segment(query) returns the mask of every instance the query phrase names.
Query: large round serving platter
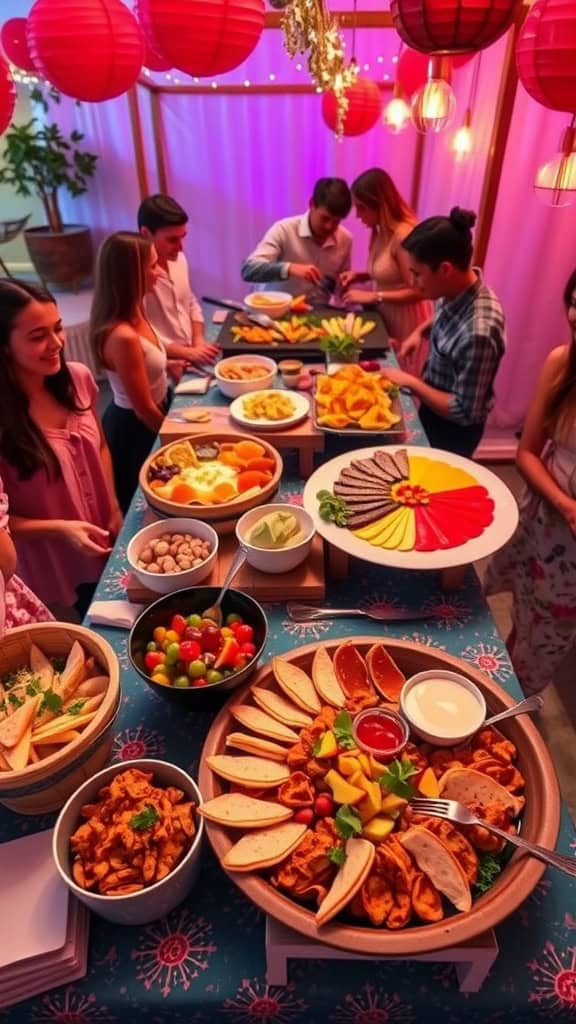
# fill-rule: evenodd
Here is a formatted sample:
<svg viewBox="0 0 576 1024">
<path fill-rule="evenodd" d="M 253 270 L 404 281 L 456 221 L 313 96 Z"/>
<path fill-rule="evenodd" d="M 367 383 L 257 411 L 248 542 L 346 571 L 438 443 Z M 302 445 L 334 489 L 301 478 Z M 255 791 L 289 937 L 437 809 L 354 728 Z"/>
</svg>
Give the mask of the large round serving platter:
<svg viewBox="0 0 576 1024">
<path fill-rule="evenodd" d="M 285 418 L 275 420 L 266 418 L 251 419 L 244 411 L 244 403 L 254 395 L 241 395 L 234 399 L 229 408 L 230 417 L 242 427 L 254 432 L 263 430 L 267 432 L 287 429 L 298 424 L 307 418 L 310 412 L 310 403 L 308 398 L 299 392 L 276 389 L 259 390 L 256 397 L 272 395 L 277 391 L 284 397 L 288 397 L 292 403 L 294 412 Z"/>
<path fill-rule="evenodd" d="M 469 912 L 455 914 L 435 924 L 409 926 L 399 931 L 335 922 L 317 928 L 314 915 L 315 907 L 298 903 L 281 893 L 259 874 L 230 873 L 231 878 L 247 897 L 266 913 L 311 939 L 349 951 L 384 956 L 424 953 L 471 941 L 483 932 L 497 925 L 519 907 L 533 891 L 546 868 L 541 862 L 516 852 L 489 891 L 474 902 Z M 521 821 L 520 834 L 527 839 L 553 849 L 558 837 L 560 818 L 560 797 L 554 768 L 544 741 L 527 715 L 507 720 L 502 726 L 502 732 L 516 745 L 518 752 L 517 766 L 524 777 L 526 802 Z M 514 702 L 497 684 L 465 662 L 441 651 L 411 642 L 384 638 L 383 642 L 406 677 L 423 670 L 442 669 L 459 672 L 475 682 L 485 696 L 488 714 L 493 714 L 510 707 Z M 199 784 L 205 802 L 225 791 L 227 786 L 205 765 L 207 756 L 231 751 L 225 747 L 226 734 L 239 728 L 229 709 L 250 699 L 251 685 L 275 689 L 271 667 L 265 665 L 249 684 L 238 691 L 218 714 L 206 738 L 200 762 Z M 310 674 L 313 654 L 320 645 L 333 654 L 340 641 L 332 640 L 323 643 L 304 646 L 285 657 Z M 231 832 L 207 820 L 207 833 L 216 854 L 221 860 L 233 844 Z M 363 655 L 375 641 L 375 637 L 361 636 L 351 640 Z"/>
<path fill-rule="evenodd" d="M 467 564 L 490 555 L 501 548 L 513 534 L 518 524 L 518 507 L 514 497 L 506 485 L 492 472 L 476 462 L 439 449 L 419 446 L 382 444 L 377 446 L 358 449 L 342 454 L 319 467 L 307 481 L 303 494 L 304 509 L 312 516 L 316 530 L 326 541 L 347 554 L 375 564 L 396 568 L 421 570 L 440 569 Z M 466 471 L 474 477 L 479 485 L 485 487 L 494 502 L 494 515 L 492 523 L 477 537 L 455 547 L 433 551 L 400 551 L 375 546 L 357 536 L 350 530 L 325 521 L 320 517 L 317 493 L 324 489 L 331 491 L 342 470 L 350 465 L 353 459 L 371 458 L 375 452 L 384 451 L 393 454 L 401 449 L 409 455 L 436 459 L 440 462 Z"/>
</svg>

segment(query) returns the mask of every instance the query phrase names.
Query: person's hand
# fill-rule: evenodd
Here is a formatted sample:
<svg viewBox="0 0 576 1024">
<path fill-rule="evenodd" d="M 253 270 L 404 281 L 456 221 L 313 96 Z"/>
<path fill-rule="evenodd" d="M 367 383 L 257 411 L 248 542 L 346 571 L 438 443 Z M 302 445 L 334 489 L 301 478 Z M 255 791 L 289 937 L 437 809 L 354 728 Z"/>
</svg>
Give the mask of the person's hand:
<svg viewBox="0 0 576 1024">
<path fill-rule="evenodd" d="M 575 536 L 576 534 L 576 500 L 571 499 L 567 499 L 565 504 L 561 508 L 560 510 L 563 516 Z"/>
<path fill-rule="evenodd" d="M 342 290 L 344 290 L 349 287 L 350 284 L 357 279 L 358 275 L 356 271 L 349 270 L 341 273 L 338 278 L 339 286 Z"/>
<path fill-rule="evenodd" d="M 383 372 L 386 378 L 395 384 L 399 387 L 403 387 L 412 388 L 417 381 L 415 376 L 395 367 L 386 368 Z"/>
<path fill-rule="evenodd" d="M 400 345 L 398 349 L 398 354 L 401 359 L 404 359 L 408 358 L 416 353 L 423 341 L 422 329 L 418 327 L 409 335 L 408 335 Z"/>
<path fill-rule="evenodd" d="M 182 359 L 171 359 L 169 358 L 167 362 L 167 371 L 174 383 L 178 383 L 182 377 L 186 366 L 186 361 Z"/>
<path fill-rule="evenodd" d="M 112 540 L 116 539 L 123 525 L 123 514 L 118 504 L 116 504 L 110 516 L 108 523 L 108 530 Z"/>
<path fill-rule="evenodd" d="M 83 521 L 65 521 L 62 525 L 62 532 L 65 538 L 72 547 L 83 554 L 93 556 L 101 556 L 109 553 L 112 549 L 110 543 L 110 535 L 109 531 L 90 523 Z"/>
<path fill-rule="evenodd" d="M 313 264 L 289 263 L 289 275 L 309 281 L 314 284 L 318 284 L 320 281 L 322 276 L 318 268 Z"/>
<path fill-rule="evenodd" d="M 354 304 L 373 304 L 377 301 L 375 293 L 369 289 L 351 288 L 346 291 L 343 296 L 345 303 Z"/>
<path fill-rule="evenodd" d="M 220 356 L 220 350 L 218 346 L 210 343 L 203 339 L 200 343 L 195 343 L 191 350 L 190 361 L 197 365 L 212 363 Z"/>
</svg>

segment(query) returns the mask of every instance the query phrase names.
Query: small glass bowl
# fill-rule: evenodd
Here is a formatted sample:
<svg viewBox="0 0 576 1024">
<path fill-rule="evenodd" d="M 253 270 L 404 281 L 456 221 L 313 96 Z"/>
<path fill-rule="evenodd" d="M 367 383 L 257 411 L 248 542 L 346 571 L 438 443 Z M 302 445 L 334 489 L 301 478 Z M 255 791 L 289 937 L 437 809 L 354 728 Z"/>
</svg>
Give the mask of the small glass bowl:
<svg viewBox="0 0 576 1024">
<path fill-rule="evenodd" d="M 378 760 L 382 762 L 392 761 L 402 753 L 409 739 L 409 726 L 403 717 L 394 711 L 382 708 L 366 708 L 355 716 L 352 726 L 352 732 L 354 740 L 359 749 L 374 756 Z M 387 721 L 392 723 L 400 733 L 401 738 L 396 745 L 385 750 L 378 749 L 360 738 L 358 734 L 358 727 L 369 718 L 378 719 L 382 722 Z"/>
</svg>

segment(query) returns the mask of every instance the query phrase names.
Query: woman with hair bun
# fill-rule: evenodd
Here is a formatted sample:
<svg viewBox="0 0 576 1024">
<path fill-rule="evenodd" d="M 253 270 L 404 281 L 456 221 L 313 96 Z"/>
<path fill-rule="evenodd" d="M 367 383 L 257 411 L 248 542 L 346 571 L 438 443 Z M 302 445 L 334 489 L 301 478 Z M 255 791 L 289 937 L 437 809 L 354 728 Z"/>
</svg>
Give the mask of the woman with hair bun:
<svg viewBox="0 0 576 1024">
<path fill-rule="evenodd" d="M 481 439 L 494 398 L 493 384 L 505 347 L 504 314 L 498 298 L 484 283 L 479 269 L 472 267 L 472 229 L 476 220 L 475 213 L 454 207 L 448 216 L 432 217 L 418 224 L 402 242 L 408 256 L 413 285 L 424 297 L 437 301 L 434 316 L 410 335 L 400 348 L 400 357 L 405 358 L 418 350 L 425 336 L 429 336 L 430 352 L 421 379 L 398 369 L 387 370 L 387 375 L 400 386 L 408 387 L 421 402 L 419 414 L 430 445 L 471 458 Z"/>
</svg>

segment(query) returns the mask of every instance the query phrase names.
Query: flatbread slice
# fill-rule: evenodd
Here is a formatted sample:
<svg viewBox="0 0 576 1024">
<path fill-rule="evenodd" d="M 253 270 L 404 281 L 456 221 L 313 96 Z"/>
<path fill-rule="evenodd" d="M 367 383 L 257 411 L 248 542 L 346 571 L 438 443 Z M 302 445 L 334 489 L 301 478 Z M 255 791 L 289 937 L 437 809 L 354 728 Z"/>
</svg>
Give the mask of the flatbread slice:
<svg viewBox="0 0 576 1024">
<path fill-rule="evenodd" d="M 275 802 L 256 799 L 247 795 L 238 793 L 225 793 L 203 803 L 198 809 L 200 814 L 210 820 L 224 826 L 252 829 L 273 826 L 291 818 L 293 813 L 291 809 Z"/>
<path fill-rule="evenodd" d="M 226 747 L 232 747 L 260 757 L 266 757 L 275 761 L 285 762 L 287 757 L 287 749 L 279 744 L 261 737 L 248 734 L 241 732 L 234 732 L 227 735 L 225 743 Z"/>
<path fill-rule="evenodd" d="M 438 837 L 423 826 L 413 826 L 405 832 L 398 834 L 398 839 L 413 857 L 419 868 L 439 891 L 444 894 L 457 909 L 463 912 L 470 911 L 472 904 L 470 887 L 466 874 L 456 858 Z"/>
<path fill-rule="evenodd" d="M 76 698 L 96 696 L 100 694 L 104 694 L 109 684 L 109 676 L 95 676 L 85 680 L 78 686 L 74 696 Z"/>
<path fill-rule="evenodd" d="M 259 708 L 248 705 L 237 705 L 230 708 L 231 714 L 244 726 L 250 730 L 280 743 L 295 744 L 298 740 L 298 734 L 293 730 Z"/>
<path fill-rule="evenodd" d="M 28 764 L 30 755 L 32 735 L 32 723 L 30 722 L 17 744 L 11 748 L 6 748 L 5 753 L 6 760 L 13 771 L 22 771 Z"/>
<path fill-rule="evenodd" d="M 273 657 L 272 666 L 276 681 L 286 695 L 303 710 L 315 715 L 320 712 L 321 706 L 313 683 L 309 676 L 300 668 L 279 657 Z"/>
<path fill-rule="evenodd" d="M 307 830 L 307 825 L 290 822 L 286 822 L 272 828 L 259 830 L 242 837 L 228 852 L 222 860 L 222 866 L 231 871 L 247 872 L 254 871 L 270 867 L 280 862 L 290 855 L 302 840 Z"/>
<path fill-rule="evenodd" d="M 296 728 L 303 728 L 312 724 L 312 716 L 297 708 L 292 701 L 287 699 L 274 691 L 263 687 L 253 686 L 251 690 L 252 697 L 259 706 L 266 712 L 279 721 L 288 726 L 292 726 Z"/>
<path fill-rule="evenodd" d="M 339 870 L 329 890 L 316 913 L 316 924 L 321 926 L 336 916 L 352 899 L 364 883 L 371 869 L 375 856 L 376 849 L 373 843 L 368 840 L 360 838 L 352 838 L 347 840 L 345 848 L 346 860 Z"/>
<path fill-rule="evenodd" d="M 42 699 L 42 694 L 38 695 L 27 700 L 15 710 L 13 714 L 0 722 L 0 746 L 7 748 L 15 748 L 30 725 L 31 728 L 38 707 Z"/>
<path fill-rule="evenodd" d="M 31 671 L 33 675 L 39 677 L 41 688 L 44 691 L 50 687 L 52 683 L 54 675 L 54 670 L 53 665 L 37 645 L 33 643 L 30 648 L 29 657 Z"/>
<path fill-rule="evenodd" d="M 346 696 L 338 680 L 328 651 L 323 647 L 318 647 L 314 655 L 312 666 L 312 675 L 313 683 L 321 699 L 326 703 L 341 710 L 345 706 Z"/>
<path fill-rule="evenodd" d="M 222 755 L 218 755 L 209 755 L 206 759 L 207 766 L 217 774 L 229 781 L 248 788 L 273 788 L 278 786 L 291 776 L 288 767 L 262 757 Z"/>
<path fill-rule="evenodd" d="M 465 768 L 451 768 L 439 779 L 439 792 L 441 797 L 458 801 L 467 807 L 473 804 L 480 804 L 485 807 L 495 803 L 510 809 L 514 816 L 518 815 L 524 805 L 524 800 L 516 797 L 500 784 L 489 776 L 473 769 Z"/>
</svg>

